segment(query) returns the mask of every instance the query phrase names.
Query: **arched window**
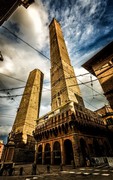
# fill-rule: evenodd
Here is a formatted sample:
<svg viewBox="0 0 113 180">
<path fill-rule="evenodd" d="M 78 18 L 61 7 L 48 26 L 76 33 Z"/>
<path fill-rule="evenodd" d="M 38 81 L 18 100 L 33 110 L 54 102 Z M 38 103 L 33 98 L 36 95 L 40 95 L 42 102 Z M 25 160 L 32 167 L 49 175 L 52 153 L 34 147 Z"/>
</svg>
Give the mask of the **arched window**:
<svg viewBox="0 0 113 180">
<path fill-rule="evenodd" d="M 54 164 L 58 165 L 59 164 L 61 163 L 61 152 L 60 143 L 57 141 L 56 141 L 53 146 L 53 158 Z"/>
<path fill-rule="evenodd" d="M 65 158 L 65 164 L 69 164 L 68 165 L 72 163 L 73 160 L 74 162 L 73 150 L 72 146 L 72 142 L 68 139 L 67 138 L 64 142 L 64 146 Z"/>
<path fill-rule="evenodd" d="M 38 149 L 37 158 L 37 164 L 42 164 L 42 145 L 39 145 Z"/>
<path fill-rule="evenodd" d="M 44 160 L 45 164 L 50 164 L 51 162 L 51 151 L 50 144 L 48 142 L 45 146 L 44 153 Z"/>
</svg>

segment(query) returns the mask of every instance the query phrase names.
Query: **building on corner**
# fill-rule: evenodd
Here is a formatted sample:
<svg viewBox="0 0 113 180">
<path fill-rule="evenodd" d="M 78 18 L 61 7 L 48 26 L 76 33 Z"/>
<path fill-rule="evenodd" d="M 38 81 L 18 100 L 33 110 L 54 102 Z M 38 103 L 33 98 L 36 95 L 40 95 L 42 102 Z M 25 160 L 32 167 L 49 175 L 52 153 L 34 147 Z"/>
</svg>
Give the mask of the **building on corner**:
<svg viewBox="0 0 113 180">
<path fill-rule="evenodd" d="M 90 59 L 85 63 L 82 66 L 91 73 L 95 76 L 97 77 L 104 92 L 104 94 L 106 97 L 112 109 L 113 109 L 113 41 L 106 46 Z"/>
<path fill-rule="evenodd" d="M 9 1 L 5 0 L 0 0 L 0 24 L 1 26 L 4 22 L 5 21 L 9 18 L 18 7 L 18 6 L 22 5 L 26 8 L 28 8 L 30 4 L 31 4 L 35 1 L 33 0 L 7 0 Z"/>
<path fill-rule="evenodd" d="M 41 117 L 37 119 L 37 124 L 34 132 L 33 132 L 36 143 L 36 150 L 35 159 L 36 163 L 41 164 L 70 164 L 74 163 L 76 167 L 86 165 L 86 158 L 98 157 L 102 157 L 111 156 L 113 153 L 108 137 L 108 130 L 103 120 L 97 113 L 85 108 L 84 104 L 74 71 L 70 61 L 66 46 L 60 25 L 56 19 L 53 19 L 49 26 L 50 36 L 50 46 L 51 68 L 50 72 L 51 74 L 51 111 Z"/>
</svg>

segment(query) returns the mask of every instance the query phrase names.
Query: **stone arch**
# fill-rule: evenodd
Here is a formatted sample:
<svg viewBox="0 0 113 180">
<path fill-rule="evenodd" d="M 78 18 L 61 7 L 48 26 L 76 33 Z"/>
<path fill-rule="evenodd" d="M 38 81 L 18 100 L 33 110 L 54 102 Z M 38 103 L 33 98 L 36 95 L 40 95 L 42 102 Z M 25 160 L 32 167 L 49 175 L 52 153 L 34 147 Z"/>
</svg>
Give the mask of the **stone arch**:
<svg viewBox="0 0 113 180">
<path fill-rule="evenodd" d="M 45 164 L 50 164 L 51 162 L 51 151 L 50 144 L 48 142 L 45 146 L 44 153 L 44 160 Z"/>
<path fill-rule="evenodd" d="M 102 153 L 100 155 L 104 157 L 105 155 L 106 157 L 106 147 L 104 146 L 103 139 L 101 137 L 98 142 L 99 144 L 100 153 Z M 108 147 L 108 146 L 107 145 L 107 147 Z"/>
<path fill-rule="evenodd" d="M 73 152 L 72 144 L 71 140 L 67 139 L 64 141 L 64 146 L 65 160 L 65 164 L 69 165 L 73 162 L 71 161 L 74 161 L 74 157 Z"/>
<path fill-rule="evenodd" d="M 95 153 L 95 156 L 99 157 L 100 155 L 101 157 L 101 153 L 99 143 L 97 139 L 93 139 L 93 145 Z"/>
<path fill-rule="evenodd" d="M 39 145 L 38 149 L 37 158 L 37 164 L 42 164 L 42 145 Z"/>
<path fill-rule="evenodd" d="M 60 143 L 57 141 L 55 141 L 53 145 L 53 161 L 55 165 L 59 165 L 61 162 L 61 150 Z"/>
</svg>

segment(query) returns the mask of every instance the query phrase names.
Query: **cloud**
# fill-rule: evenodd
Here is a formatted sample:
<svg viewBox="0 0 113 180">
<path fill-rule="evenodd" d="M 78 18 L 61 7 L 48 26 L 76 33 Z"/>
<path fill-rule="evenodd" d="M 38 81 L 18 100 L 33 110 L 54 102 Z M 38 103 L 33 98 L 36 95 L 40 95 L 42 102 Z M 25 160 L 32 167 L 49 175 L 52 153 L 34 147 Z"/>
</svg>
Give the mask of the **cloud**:
<svg viewBox="0 0 113 180">
<path fill-rule="evenodd" d="M 39 48 L 37 49 L 41 49 L 47 45 L 48 33 L 48 26 L 47 28 L 48 20 L 48 15 L 46 12 L 46 10 L 43 5 L 41 1 L 35 2 L 37 3 L 33 3 L 27 10 L 23 7 L 21 5 L 15 12 L 10 19 L 10 20 L 5 23 L 5 26 L 7 26 L 11 29 L 12 29 L 14 33 L 16 33 L 22 37 L 20 38 L 24 38 L 25 41 L 27 41 L 32 44 L 36 45 Z"/>
<path fill-rule="evenodd" d="M 5 29 L 1 27 L 0 31 L 2 32 L 0 36 L 1 43 L 0 47 L 4 58 L 4 61 L 1 63 L 0 61 L 0 72 L 19 79 L 22 80 L 26 81 L 28 76 L 30 72 L 31 71 L 36 68 L 41 69 L 45 76 L 46 81 L 50 78 L 49 74 L 46 72 L 48 72 L 48 68 L 50 65 L 49 61 L 33 49 L 29 47 L 28 46 L 28 45 L 22 42 L 22 41 L 11 34 Z M 25 41 L 36 49 L 40 51 L 47 52 L 43 50 L 46 46 L 46 50 L 49 51 L 48 44 L 49 44 L 48 27 L 48 15 L 45 8 L 40 0 L 32 5 L 27 9 L 27 10 L 21 6 L 18 8 L 8 21 L 5 22 L 4 26 L 8 28 L 11 32 L 15 33 L 19 37 Z M 14 87 L 20 84 L 20 85 L 23 84 L 17 81 L 13 81 L 13 88 Z M 3 83 L 9 85 L 12 81 L 11 79 L 8 79 L 9 83 Z M 49 54 L 48 52 L 47 55 Z M 23 74 L 24 71 L 24 76 Z"/>
<path fill-rule="evenodd" d="M 46 106 L 42 105 L 41 107 L 40 116 L 41 118 L 41 116 L 46 114 L 47 113 L 51 110 L 51 106 L 49 105 Z"/>
<path fill-rule="evenodd" d="M 10 126 L 0 126 L 0 135 L 5 136 L 3 135 L 8 135 L 10 132 L 12 127 Z"/>
</svg>

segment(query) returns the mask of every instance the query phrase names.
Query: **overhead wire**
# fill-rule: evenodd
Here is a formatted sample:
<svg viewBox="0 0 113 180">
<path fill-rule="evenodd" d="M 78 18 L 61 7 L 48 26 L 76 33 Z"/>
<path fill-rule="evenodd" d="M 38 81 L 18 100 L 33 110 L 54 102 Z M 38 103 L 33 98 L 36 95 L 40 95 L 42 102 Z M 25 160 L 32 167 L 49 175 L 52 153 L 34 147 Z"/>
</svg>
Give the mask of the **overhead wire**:
<svg viewBox="0 0 113 180">
<path fill-rule="evenodd" d="M 99 81 L 98 80 L 109 76 L 113 74 L 113 73 L 109 73 L 111 74 L 108 74 L 97 79 L 92 80 L 92 78 L 90 81 L 82 82 L 79 84 L 79 83 L 72 85 L 70 85 L 70 87 L 73 86 L 82 85 L 87 83 L 91 83 L 95 81 Z M 0 89 L 0 91 L 7 91 L 19 89 L 25 88 L 27 86 L 22 86 L 20 87 L 11 88 L 5 89 Z M 76 77 L 74 76 L 72 77 L 65 78 L 68 79 L 74 78 Z M 87 74 L 87 73 L 82 75 L 76 76 L 77 77 L 83 76 Z M 49 90 L 51 89 L 43 88 Z M 78 78 L 76 79 L 80 80 Z"/>
<path fill-rule="evenodd" d="M 13 98 L 21 96 L 27 96 L 29 94 L 20 94 L 18 95 L 14 95 L 4 96 L 0 96 L 0 98 Z M 95 92 L 99 93 L 94 96 L 101 95 L 102 97 L 102 94 L 101 94 L 96 91 Z M 94 106 L 90 104 L 90 105 L 94 107 Z M 88 86 L 89 88 L 91 87 L 89 86 Z M 103 101 L 101 100 L 100 100 L 101 102 Z M 86 101 L 84 98 L 83 99 Z M 103 102 L 105 102 L 104 100 Z M 95 109 L 97 109 L 96 107 Z M 83 83 L 82 82 L 82 84 L 83 84 Z M 88 96 L 89 98 L 89 95 Z M 103 97 L 104 97 L 104 96 L 103 95 Z M 87 101 L 87 103 L 88 103 L 88 102 Z"/>
<path fill-rule="evenodd" d="M 6 27 L 4 26 L 2 26 L 2 27 L 14 36 L 20 40 L 31 48 L 37 52 L 50 61 L 50 59 L 45 55 L 41 52 L 28 43 L 24 40 L 15 34 Z M 7 75 L 6 76 L 14 79 L 17 80 L 24 82 L 26 82 L 19 79 L 12 77 L 11 77 Z M 89 83 L 87 82 L 83 83 L 81 80 L 81 84 L 76 84 L 79 85 Z M 86 74 L 77 76 L 75 77 L 83 76 L 87 74 L 91 74 L 89 73 L 84 73 Z M 67 77 L 67 79 L 73 78 L 76 76 L 73 77 Z M 15 95 L 15 97 L 19 96 L 23 96 L 21 95 Z M 61 67 L 57 65 L 58 64 L 54 62 L 59 68 Z M 101 95 L 101 94 L 96 91 L 94 92 L 96 92 Z M 0 96 L 1 99 L 3 96 Z M 92 87 L 86 86 L 90 88 Z M 98 80 L 96 79 L 97 80 L 92 80 L 94 81 Z M 66 72 L 68 73 L 67 70 Z M 45 82 L 48 83 L 50 82 Z M 2 74 L 1 72 L 0 74 Z M 80 80 L 79 79 L 79 81 L 80 81 Z M 74 85 L 73 84 L 73 86 L 74 86 Z M 18 89 L 18 88 L 17 87 L 17 89 Z M 12 97 L 13 97 L 13 96 L 12 95 Z"/>
<path fill-rule="evenodd" d="M 18 36 L 6 27 L 4 26 L 2 26 L 2 27 L 15 37 L 17 38 L 24 43 L 37 52 L 45 58 L 50 61 L 50 58 L 49 58 L 40 51 L 35 48 L 24 40 Z M 58 65 L 55 61 L 54 63 L 55 65 L 59 67 L 57 68 L 61 68 L 61 66 L 58 66 Z M 63 70 L 66 71 L 68 73 L 65 69 Z"/>
<path fill-rule="evenodd" d="M 13 97 L 23 96 L 23 94 L 22 94 L 18 95 L 14 95 L 8 96 L 4 96 L 4 98 L 7 98 L 10 97 L 8 98 Z M 80 81 L 82 85 L 90 82 L 91 81 L 89 81 L 85 83 L 84 83 L 80 80 L 78 81 Z M 90 102 L 89 105 L 90 105 L 94 108 L 96 109 L 98 108 L 94 107 Z M 98 91 L 94 90 L 95 92 L 102 96 L 102 94 L 98 93 Z M 87 87 L 93 89 L 89 86 L 87 86 Z M 88 104 L 88 100 L 87 102 L 84 98 L 84 102 L 85 100 Z M 1 97 L 0 95 L 0 98 L 3 98 L 3 96 Z M 96 79 L 92 81 L 98 80 Z M 81 84 L 77 84 L 75 85 L 79 85 Z M 28 95 L 26 94 L 24 94 L 24 95 Z M 101 102 L 103 101 L 101 100 L 100 100 Z M 111 75 L 111 74 L 110 73 L 110 75 Z M 97 97 L 97 94 L 96 95 Z M 105 96 L 103 96 L 103 97 L 104 97 Z M 97 100 L 98 100 L 98 99 L 97 98 Z"/>
<path fill-rule="evenodd" d="M 15 80 L 20 81 L 25 83 L 25 81 L 19 79 L 5 74 L 1 73 L 0 74 L 5 76 L 9 78 L 11 78 Z"/>
<path fill-rule="evenodd" d="M 50 61 L 50 59 L 40 51 L 35 48 L 27 42 L 18 36 L 6 27 L 5 26 L 1 26 L 11 34 L 20 40 L 31 48 L 36 51 L 44 57 Z M 87 74 L 91 74 L 89 73 L 84 73 L 86 74 L 75 76 L 77 77 L 82 76 Z M 13 78 L 16 80 L 23 81 L 16 78 L 12 77 Z M 54 64 L 58 66 L 60 68 L 57 63 L 54 62 Z M 102 66 L 101 70 L 103 68 Z M 68 73 L 67 70 L 66 72 Z M 48 83 L 50 82 L 45 82 Z M 8 76 L 7 74 L 6 76 Z M 71 78 L 70 76 L 69 78 Z M 0 74 L 1 74 L 1 73 L 0 72 Z"/>
<path fill-rule="evenodd" d="M 27 42 L 18 36 L 6 27 L 5 26 L 1 26 L 11 34 L 20 40 L 31 48 L 37 52 L 45 58 L 50 61 L 50 58 L 49 58 L 40 51 L 35 48 Z M 53 62 L 53 63 L 60 68 L 62 67 L 60 66 L 58 66 L 59 65 L 55 62 Z M 66 71 L 68 73 L 65 69 L 63 70 Z"/>
<path fill-rule="evenodd" d="M 97 109 L 99 109 L 90 103 L 84 98 L 83 98 L 85 102 L 94 108 L 95 108 L 96 111 Z"/>
<path fill-rule="evenodd" d="M 25 83 L 27 82 L 17 78 L 15 78 L 11 76 L 7 75 L 3 73 L 0 73 L 0 74 L 5 76 L 9 78 L 11 78 L 15 80 L 22 81 L 20 82 L 25 82 Z M 83 74 L 77 75 L 76 78 L 78 77 L 88 75 L 92 74 L 90 73 L 85 73 Z M 65 78 L 68 79 L 75 78 L 75 76 L 70 76 L 68 77 Z M 97 71 L 107 67 L 106 65 L 106 67 L 102 67 L 96 70 Z M 44 82 L 44 84 L 49 83 L 51 82 L 49 80 L 48 82 Z M 17 89 L 22 88 L 20 87 L 16 87 L 18 88 L 14 88 Z M 22 86 L 23 89 L 25 86 Z M 100 79 L 99 77 L 97 80 Z M 14 89 L 13 87 L 12 89 Z M 2 91 L 1 89 L 0 91 Z M 102 77 L 101 76 L 101 78 L 102 78 Z"/>
<path fill-rule="evenodd" d="M 92 90 L 93 89 L 89 86 L 85 84 L 79 79 L 78 79 L 80 82 Z M 94 90 L 95 92 L 104 97 L 104 95 L 100 94 L 98 91 Z"/>
<path fill-rule="evenodd" d="M 11 31 L 6 27 L 5 26 L 1 26 L 11 34 L 17 38 L 24 43 L 37 52 L 47 59 L 50 60 L 49 58 L 40 51 L 35 48 L 24 40 Z"/>
<path fill-rule="evenodd" d="M 67 86 L 69 87 L 81 85 L 85 85 L 89 88 L 97 93 L 102 96 L 105 97 L 104 95 L 93 89 L 91 89 L 93 88 L 87 85 L 86 84 L 91 82 L 91 81 L 83 82 L 79 79 L 78 79 L 81 83 L 80 84 L 78 83 L 73 85 Z M 0 96 L 0 98 L 11 98 L 15 97 L 28 95 L 30 93 L 25 93 L 27 94 L 20 94 L 16 95 L 18 94 L 14 95 L 11 95 L 3 96 L 4 95 Z M 103 77 L 100 78 L 102 78 L 106 77 L 112 74 L 112 73 L 109 74 Z M 98 80 L 96 79 L 92 80 L 92 83 L 93 82 Z M 51 89 L 46 89 L 46 91 L 43 92 L 46 92 L 48 90 L 51 91 Z M 24 87 L 19 87 L 22 88 Z M 10 94 L 9 91 L 8 93 Z M 12 89 L 14 89 L 13 87 Z M 1 89 L 0 91 L 2 91 Z M 17 89 L 17 88 L 16 87 L 16 89 Z M 58 89 L 58 88 L 57 87 L 57 89 Z M 6 92 L 6 89 L 5 90 Z M 8 88 L 8 90 L 9 90 L 9 89 Z M 10 88 L 10 90 L 11 90 L 11 89 Z M 36 91 L 36 93 L 37 93 L 37 92 Z"/>
<path fill-rule="evenodd" d="M 41 55 L 50 61 L 50 59 L 45 55 L 41 52 L 25 41 L 24 40 L 13 33 L 7 28 L 5 26 L 1 26 L 8 31 L 14 36 L 20 40 L 31 48 L 33 49 Z M 91 82 L 98 80 L 96 79 L 97 80 L 88 81 L 84 83 L 80 80 L 78 80 L 82 83 L 76 85 L 85 85 L 90 88 L 92 88 L 88 86 L 85 84 L 90 82 L 93 83 Z M 12 78 L 19 81 L 24 82 L 26 81 L 24 81 L 10 76 L 6 75 L 4 75 L 10 78 Z M 6 97 L 14 97 L 23 96 L 23 94 L 22 94 L 18 95 L 11 95 Z M 24 88 L 25 86 L 21 87 L 18 87 L 10 89 L 7 89 L 8 90 L 12 90 Z M 86 102 L 91 106 L 97 110 L 97 108 L 84 99 L 85 103 Z M 91 73 L 87 73 L 80 75 L 77 76 L 76 77 L 88 75 Z M 70 79 L 75 77 L 76 76 L 73 77 L 68 77 L 65 79 Z M 2 91 L 7 90 L 5 89 L 0 89 L 0 91 Z M 101 95 L 101 94 L 96 91 L 94 92 L 96 92 Z M 49 83 L 51 82 L 47 82 L 45 83 Z M 26 94 L 24 94 L 24 95 L 28 95 Z M 2 74 L 1 72 L 0 74 Z M 1 99 L 1 95 L 0 97 Z M 10 116 L 9 118 L 11 118 Z"/>
<path fill-rule="evenodd" d="M 5 116 L 12 118 L 16 116 L 6 115 L 8 114 L 3 114 L 1 115 L 0 114 L 0 118 L 2 116 L 3 118 L 4 116 L 7 117 Z"/>
<path fill-rule="evenodd" d="M 50 58 L 49 58 L 44 54 L 40 51 L 35 48 L 30 44 L 21 38 L 10 30 L 6 27 L 4 26 L 1 27 L 3 28 L 9 32 L 11 34 L 17 38 L 24 43 L 37 52 L 48 60 L 50 61 Z M 60 65 L 59 67 L 58 65 L 55 61 L 54 64 L 58 66 L 60 69 Z M 77 64 L 78 64 L 78 63 L 77 62 Z"/>
</svg>

